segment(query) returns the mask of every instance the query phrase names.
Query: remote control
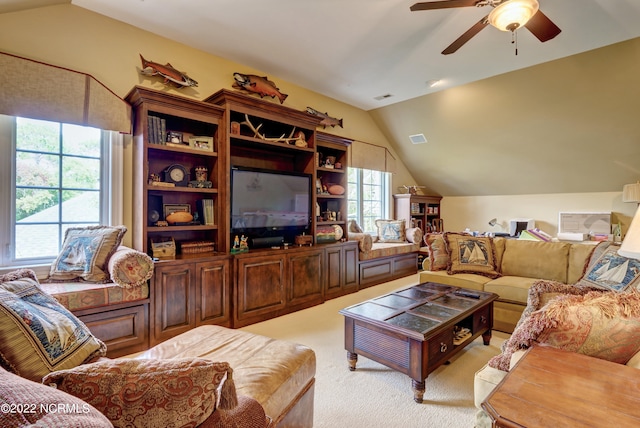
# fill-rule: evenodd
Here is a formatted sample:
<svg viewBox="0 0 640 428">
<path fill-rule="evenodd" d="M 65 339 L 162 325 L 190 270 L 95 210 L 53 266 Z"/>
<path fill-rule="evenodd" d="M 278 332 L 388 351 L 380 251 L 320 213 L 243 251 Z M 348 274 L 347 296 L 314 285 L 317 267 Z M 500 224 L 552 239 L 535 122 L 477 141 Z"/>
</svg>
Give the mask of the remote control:
<svg viewBox="0 0 640 428">
<path fill-rule="evenodd" d="M 466 291 L 456 291 L 455 294 L 460 296 L 467 297 L 471 298 L 478 299 L 480 298 L 480 294 L 472 292 Z"/>
</svg>

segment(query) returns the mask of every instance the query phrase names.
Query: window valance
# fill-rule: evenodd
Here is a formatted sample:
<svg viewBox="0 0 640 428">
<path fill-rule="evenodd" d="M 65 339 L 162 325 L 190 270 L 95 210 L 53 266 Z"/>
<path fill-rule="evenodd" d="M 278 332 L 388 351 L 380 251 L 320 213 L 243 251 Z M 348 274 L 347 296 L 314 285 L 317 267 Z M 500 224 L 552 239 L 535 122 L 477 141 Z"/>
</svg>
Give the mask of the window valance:
<svg viewBox="0 0 640 428">
<path fill-rule="evenodd" d="M 2 70 L 2 83 L 0 87 L 0 114 L 75 124 L 125 133 L 131 133 L 131 106 L 100 82 L 90 75 L 72 70 L 0 52 L 0 70 Z"/>
<path fill-rule="evenodd" d="M 396 159 L 387 148 L 369 143 L 358 141 L 354 141 L 351 146 L 351 158 L 350 167 L 359 168 L 394 173 L 396 167 L 395 163 Z"/>
</svg>

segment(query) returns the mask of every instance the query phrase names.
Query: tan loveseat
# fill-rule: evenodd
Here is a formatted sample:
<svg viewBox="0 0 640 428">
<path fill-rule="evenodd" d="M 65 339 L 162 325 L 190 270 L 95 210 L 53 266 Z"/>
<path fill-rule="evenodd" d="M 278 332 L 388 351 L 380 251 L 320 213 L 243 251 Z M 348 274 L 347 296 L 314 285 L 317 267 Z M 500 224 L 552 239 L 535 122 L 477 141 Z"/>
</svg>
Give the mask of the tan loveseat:
<svg viewBox="0 0 640 428">
<path fill-rule="evenodd" d="M 420 272 L 420 282 L 436 282 L 454 286 L 496 293 L 500 297 L 494 304 L 494 329 L 510 333 L 515 327 L 527 303 L 528 290 L 535 281 L 542 279 L 558 281 L 567 284 L 574 284 L 583 276 L 590 257 L 595 247 L 589 244 L 560 242 L 542 242 L 503 238 L 492 238 L 495 251 L 496 270 L 502 275 L 494 278 L 474 273 L 458 273 L 450 275 L 447 270 L 429 271 L 430 262 L 427 258 L 424 263 L 425 270 Z"/>
</svg>

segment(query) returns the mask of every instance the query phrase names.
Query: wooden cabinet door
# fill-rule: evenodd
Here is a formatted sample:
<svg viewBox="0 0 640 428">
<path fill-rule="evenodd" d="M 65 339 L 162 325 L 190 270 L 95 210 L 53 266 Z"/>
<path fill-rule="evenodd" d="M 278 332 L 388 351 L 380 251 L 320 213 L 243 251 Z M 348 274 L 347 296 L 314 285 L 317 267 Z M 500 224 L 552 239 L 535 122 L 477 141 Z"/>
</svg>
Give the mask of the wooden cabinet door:
<svg viewBox="0 0 640 428">
<path fill-rule="evenodd" d="M 195 264 L 196 282 L 196 325 L 211 324 L 230 326 L 230 299 L 229 295 L 230 287 L 230 275 L 229 270 L 230 264 L 228 259 L 200 262 Z"/>
<path fill-rule="evenodd" d="M 341 296 L 357 290 L 358 284 L 358 269 L 357 262 L 358 254 L 357 243 L 356 241 L 327 246 L 325 252 L 325 261 L 324 272 L 327 278 L 324 298 L 329 299 Z"/>
<path fill-rule="evenodd" d="M 326 283 L 326 290 L 325 295 L 328 297 L 334 297 L 342 294 L 343 280 L 343 252 L 341 246 L 331 246 L 326 248 L 325 261 L 326 259 L 325 271 L 327 280 Z"/>
<path fill-rule="evenodd" d="M 358 255 L 359 257 L 358 248 L 358 242 L 349 242 L 343 245 L 343 281 L 344 279 L 343 288 L 346 292 L 357 291 L 358 285 Z"/>
<path fill-rule="evenodd" d="M 285 309 L 287 301 L 286 291 L 287 287 L 287 281 L 285 257 L 284 253 L 242 257 L 236 257 L 236 269 L 237 275 L 235 287 L 235 294 L 236 306 L 234 310 L 234 316 L 233 327 L 240 327 L 278 316 L 280 311 Z"/>
<path fill-rule="evenodd" d="M 322 303 L 324 299 L 323 286 L 323 251 L 318 249 L 306 251 L 298 251 L 290 253 L 288 258 L 289 270 L 289 283 L 290 287 L 289 300 L 289 306 L 293 307 L 301 305 L 304 307 L 317 304 Z"/>
<path fill-rule="evenodd" d="M 153 315 L 154 325 L 152 341 L 153 345 L 187 331 L 195 326 L 195 284 L 194 265 L 190 263 L 178 263 L 156 264 L 154 278 L 154 295 Z"/>
</svg>

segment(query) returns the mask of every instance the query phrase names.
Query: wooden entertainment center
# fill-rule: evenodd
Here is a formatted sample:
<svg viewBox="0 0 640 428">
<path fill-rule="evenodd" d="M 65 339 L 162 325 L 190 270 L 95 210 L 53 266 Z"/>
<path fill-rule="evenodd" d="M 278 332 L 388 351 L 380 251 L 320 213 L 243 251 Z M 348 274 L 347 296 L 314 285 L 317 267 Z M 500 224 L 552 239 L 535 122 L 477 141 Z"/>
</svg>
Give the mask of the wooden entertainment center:
<svg viewBox="0 0 640 428">
<path fill-rule="evenodd" d="M 136 86 L 126 97 L 134 111 L 133 199 L 136 204 L 133 222 L 133 247 L 157 257 L 166 248 L 169 257 L 158 257 L 150 286 L 151 294 L 149 316 L 150 346 L 203 324 L 240 327 L 319 304 L 326 300 L 358 290 L 358 244 L 347 240 L 347 171 L 351 140 L 315 130 L 321 119 L 307 113 L 238 92 L 223 89 L 201 101 Z M 264 169 L 309 175 L 312 181 L 310 226 L 307 235 L 311 245 L 299 246 L 294 243 L 294 236 L 286 236 L 285 245 L 240 251 L 233 246 L 236 238 L 231 226 L 231 167 Z M 199 218 L 187 222 L 165 223 L 168 211 L 186 209 Z M 211 207 L 207 213 L 201 208 L 207 204 Z M 196 167 L 200 173 L 198 182 L 195 173 Z"/>
</svg>

